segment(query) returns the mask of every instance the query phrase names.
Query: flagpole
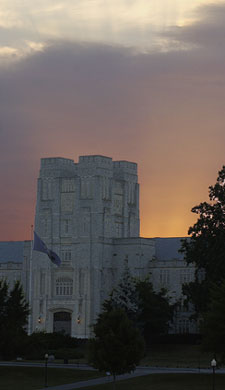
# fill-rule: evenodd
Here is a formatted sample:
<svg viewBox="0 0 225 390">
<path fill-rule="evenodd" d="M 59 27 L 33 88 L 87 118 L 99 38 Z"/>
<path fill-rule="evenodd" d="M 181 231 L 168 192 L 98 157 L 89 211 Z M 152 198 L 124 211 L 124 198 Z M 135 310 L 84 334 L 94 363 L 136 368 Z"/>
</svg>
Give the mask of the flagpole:
<svg viewBox="0 0 225 390">
<path fill-rule="evenodd" d="M 32 331 L 32 317 L 31 313 L 32 309 L 32 265 L 33 247 L 33 225 L 31 225 L 31 249 L 30 253 L 29 276 L 29 305 L 30 311 L 28 319 L 28 335 L 31 335 Z"/>
</svg>

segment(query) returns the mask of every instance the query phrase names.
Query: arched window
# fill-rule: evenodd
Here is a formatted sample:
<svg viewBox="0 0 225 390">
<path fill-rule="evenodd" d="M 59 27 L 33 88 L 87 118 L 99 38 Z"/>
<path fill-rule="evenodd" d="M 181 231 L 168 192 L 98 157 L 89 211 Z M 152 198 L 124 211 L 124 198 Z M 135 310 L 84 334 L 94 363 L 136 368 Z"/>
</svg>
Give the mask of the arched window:
<svg viewBox="0 0 225 390">
<path fill-rule="evenodd" d="M 59 296 L 69 296 L 73 294 L 73 280 L 69 278 L 65 277 L 61 277 L 56 279 L 56 295 Z"/>
</svg>

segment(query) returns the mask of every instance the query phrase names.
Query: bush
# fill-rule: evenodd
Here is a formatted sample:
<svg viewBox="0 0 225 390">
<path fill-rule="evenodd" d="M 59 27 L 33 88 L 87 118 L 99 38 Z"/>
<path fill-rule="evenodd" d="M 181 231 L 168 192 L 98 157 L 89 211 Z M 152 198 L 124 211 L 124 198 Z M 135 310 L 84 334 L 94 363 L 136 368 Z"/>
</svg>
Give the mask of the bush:
<svg viewBox="0 0 225 390">
<path fill-rule="evenodd" d="M 73 351 L 73 355 L 77 355 L 78 353 L 77 349 L 79 345 L 79 341 L 75 338 L 70 337 L 70 336 L 59 333 L 53 333 L 37 332 L 27 337 L 24 346 L 22 355 L 28 359 L 44 359 L 45 353 L 51 354 L 58 355 L 58 351 L 63 350 L 69 351 Z M 64 358 L 64 356 L 60 356 L 60 358 Z"/>
<path fill-rule="evenodd" d="M 51 352 L 55 357 L 57 359 L 80 359 L 84 357 L 84 354 L 81 352 L 71 348 L 61 348 L 55 351 L 51 351 Z"/>
<path fill-rule="evenodd" d="M 201 335 L 199 334 L 165 334 L 167 335 L 162 335 L 154 337 L 154 339 L 152 339 L 150 344 L 188 344 L 192 345 L 201 344 Z"/>
</svg>

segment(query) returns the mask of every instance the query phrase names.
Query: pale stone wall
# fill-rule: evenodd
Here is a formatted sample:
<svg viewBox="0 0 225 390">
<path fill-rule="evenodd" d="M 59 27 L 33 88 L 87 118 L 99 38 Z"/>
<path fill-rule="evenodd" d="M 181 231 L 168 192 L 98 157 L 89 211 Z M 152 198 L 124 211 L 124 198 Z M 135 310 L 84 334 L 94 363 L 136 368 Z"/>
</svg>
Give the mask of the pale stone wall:
<svg viewBox="0 0 225 390">
<path fill-rule="evenodd" d="M 9 285 L 10 290 L 14 285 L 16 281 L 18 281 L 22 282 L 23 276 L 23 264 L 21 263 L 8 262 L 6 263 L 0 263 L 0 279 L 2 280 L 6 280 Z"/>
</svg>

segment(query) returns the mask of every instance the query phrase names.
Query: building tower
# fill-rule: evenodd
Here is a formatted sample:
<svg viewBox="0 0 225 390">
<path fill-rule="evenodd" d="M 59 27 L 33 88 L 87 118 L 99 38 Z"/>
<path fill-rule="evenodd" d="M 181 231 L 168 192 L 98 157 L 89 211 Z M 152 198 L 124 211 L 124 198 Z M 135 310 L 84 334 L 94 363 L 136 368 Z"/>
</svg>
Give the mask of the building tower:
<svg viewBox="0 0 225 390">
<path fill-rule="evenodd" d="M 90 337 L 90 326 L 94 321 L 101 308 L 101 304 L 118 279 L 122 265 L 115 256 L 115 248 L 120 248 L 120 253 L 123 258 L 120 243 L 128 244 L 126 240 L 134 237 L 139 238 L 139 186 L 137 180 L 137 163 L 122 161 L 113 161 L 110 157 L 98 156 L 81 156 L 76 164 L 73 160 L 62 158 L 41 158 L 41 167 L 38 182 L 35 224 L 35 230 L 48 247 L 56 252 L 62 260 L 62 265 L 58 267 L 51 263 L 46 255 L 39 252 L 33 252 L 32 265 L 32 331 L 39 330 L 45 330 L 49 332 L 63 330 L 67 333 L 80 338 Z"/>
</svg>

